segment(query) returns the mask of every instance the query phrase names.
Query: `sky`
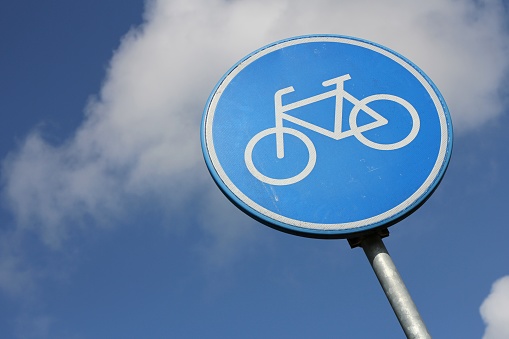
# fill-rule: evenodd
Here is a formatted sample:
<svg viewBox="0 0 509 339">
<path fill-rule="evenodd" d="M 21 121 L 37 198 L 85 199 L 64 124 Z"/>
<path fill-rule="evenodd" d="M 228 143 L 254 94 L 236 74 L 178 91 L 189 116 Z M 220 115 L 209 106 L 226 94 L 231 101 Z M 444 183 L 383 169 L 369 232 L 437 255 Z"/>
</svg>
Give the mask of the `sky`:
<svg viewBox="0 0 509 339">
<path fill-rule="evenodd" d="M 433 80 L 447 101 L 454 125 L 454 148 L 449 168 L 439 188 L 419 210 L 390 229 L 391 235 L 384 241 L 433 338 L 509 338 L 509 245 L 507 181 L 509 108 L 509 3 L 496 0 L 367 1 L 297 0 L 92 0 L 85 2 L 19 0 L 0 2 L 0 162 L 0 337 L 5 338 L 398 338 L 404 335 L 361 248 L 351 249 L 346 240 L 317 240 L 285 234 L 260 224 L 236 209 L 216 187 L 205 166 L 200 145 L 200 123 L 207 98 L 222 75 L 241 58 L 264 45 L 288 37 L 313 33 L 341 34 L 371 40 L 395 50 L 413 61 Z"/>
</svg>

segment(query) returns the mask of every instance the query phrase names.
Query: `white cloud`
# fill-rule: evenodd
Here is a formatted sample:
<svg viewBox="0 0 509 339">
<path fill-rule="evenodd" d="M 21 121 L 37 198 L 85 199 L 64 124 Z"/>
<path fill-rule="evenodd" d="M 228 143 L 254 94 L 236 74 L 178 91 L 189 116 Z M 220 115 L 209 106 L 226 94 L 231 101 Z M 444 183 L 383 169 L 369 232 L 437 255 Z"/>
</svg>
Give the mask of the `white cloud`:
<svg viewBox="0 0 509 339">
<path fill-rule="evenodd" d="M 101 93 L 87 107 L 84 123 L 65 144 L 54 146 L 45 141 L 40 131 L 33 132 L 19 149 L 13 152 L 3 163 L 4 198 L 16 217 L 19 229 L 30 229 L 40 234 L 44 242 L 51 247 L 59 247 L 76 221 L 84 219 L 106 223 L 113 218 L 121 217 L 133 198 L 155 196 L 169 213 L 180 213 L 194 194 L 213 188 L 204 168 L 199 141 L 199 125 L 204 104 L 215 83 L 232 64 L 248 53 L 267 43 L 290 36 L 312 33 L 331 33 L 356 36 L 381 43 L 407 56 L 427 72 L 442 91 L 450 107 L 457 130 L 465 132 L 497 116 L 502 111 L 502 103 L 497 94 L 507 73 L 509 62 L 507 56 L 509 40 L 503 24 L 502 5 L 498 0 L 468 1 L 439 0 L 415 2 L 400 0 L 373 1 L 299 0 L 155 0 L 149 2 L 143 25 L 127 34 L 113 57 Z M 209 194 L 200 194 L 199 199 L 206 200 Z M 216 212 L 227 221 L 229 217 Z"/>
<path fill-rule="evenodd" d="M 509 276 L 506 276 L 494 282 L 491 292 L 481 305 L 480 310 L 482 318 L 487 326 L 484 334 L 483 339 L 502 339 L 509 338 Z"/>
</svg>

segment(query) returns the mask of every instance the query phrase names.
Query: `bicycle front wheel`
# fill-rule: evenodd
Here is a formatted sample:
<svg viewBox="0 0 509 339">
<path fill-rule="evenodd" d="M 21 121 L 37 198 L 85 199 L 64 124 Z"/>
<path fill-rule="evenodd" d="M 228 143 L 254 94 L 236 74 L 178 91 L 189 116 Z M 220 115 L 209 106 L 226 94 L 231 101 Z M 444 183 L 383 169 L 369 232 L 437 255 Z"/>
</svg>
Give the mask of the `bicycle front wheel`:
<svg viewBox="0 0 509 339">
<path fill-rule="evenodd" d="M 360 142 L 369 147 L 380 150 L 395 150 L 404 147 L 414 140 L 418 133 L 420 128 L 420 121 L 419 116 L 416 110 L 409 102 L 398 96 L 387 94 L 378 94 L 369 96 L 359 101 L 353 108 L 350 114 L 349 119 L 350 126 L 355 136 Z M 359 112 L 365 108 L 368 104 L 380 100 L 392 101 L 402 106 L 410 115 L 412 122 L 412 126 L 410 132 L 402 140 L 392 143 L 379 143 L 371 140 L 364 136 L 362 133 L 368 130 L 357 126 L 357 117 Z M 378 127 L 382 126 L 381 123 Z"/>
</svg>

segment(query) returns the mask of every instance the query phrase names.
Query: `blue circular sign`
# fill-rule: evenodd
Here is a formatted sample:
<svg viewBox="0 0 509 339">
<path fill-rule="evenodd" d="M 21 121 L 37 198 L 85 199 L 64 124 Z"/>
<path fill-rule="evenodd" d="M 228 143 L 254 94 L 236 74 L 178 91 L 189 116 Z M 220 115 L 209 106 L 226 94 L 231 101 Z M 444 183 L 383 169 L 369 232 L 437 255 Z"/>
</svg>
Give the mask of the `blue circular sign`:
<svg viewBox="0 0 509 339">
<path fill-rule="evenodd" d="M 444 99 L 430 79 L 413 63 L 386 47 L 362 39 L 332 35 L 310 35 L 283 40 L 261 48 L 241 60 L 226 73 L 214 89 L 205 108 L 201 132 L 203 152 L 208 168 L 219 187 L 233 203 L 257 220 L 282 231 L 310 237 L 329 238 L 351 237 L 361 232 L 392 225 L 418 208 L 438 185 L 448 165 L 452 148 L 452 124 Z"/>
</svg>

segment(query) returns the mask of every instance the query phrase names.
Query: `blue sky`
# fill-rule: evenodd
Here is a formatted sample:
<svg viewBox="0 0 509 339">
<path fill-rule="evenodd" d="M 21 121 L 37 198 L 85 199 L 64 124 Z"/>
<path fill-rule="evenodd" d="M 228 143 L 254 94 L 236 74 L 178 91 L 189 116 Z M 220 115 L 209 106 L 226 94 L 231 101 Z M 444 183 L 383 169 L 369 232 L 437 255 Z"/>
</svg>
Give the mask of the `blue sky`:
<svg viewBox="0 0 509 339">
<path fill-rule="evenodd" d="M 237 210 L 216 188 L 205 167 L 199 143 L 199 128 L 203 107 L 217 80 L 239 59 L 263 45 L 290 36 L 312 33 L 334 33 L 360 37 L 386 45 L 411 59 L 433 79 L 448 102 L 455 129 L 454 151 L 449 168 L 440 187 L 422 208 L 392 228 L 386 244 L 432 335 L 437 338 L 504 338 L 508 336 L 509 293 L 507 180 L 504 169 L 509 166 L 508 135 L 509 14 L 507 4 L 497 1 L 430 1 L 420 4 L 401 1 L 289 1 L 219 0 L 89 1 L 81 3 L 24 0 L 0 3 L 0 110 L 3 119 L 0 136 L 1 167 L 0 252 L 0 330 L 2 338 L 398 338 L 404 335 L 361 249 L 351 249 L 345 240 L 314 240 L 284 234 L 257 223 Z"/>
</svg>

